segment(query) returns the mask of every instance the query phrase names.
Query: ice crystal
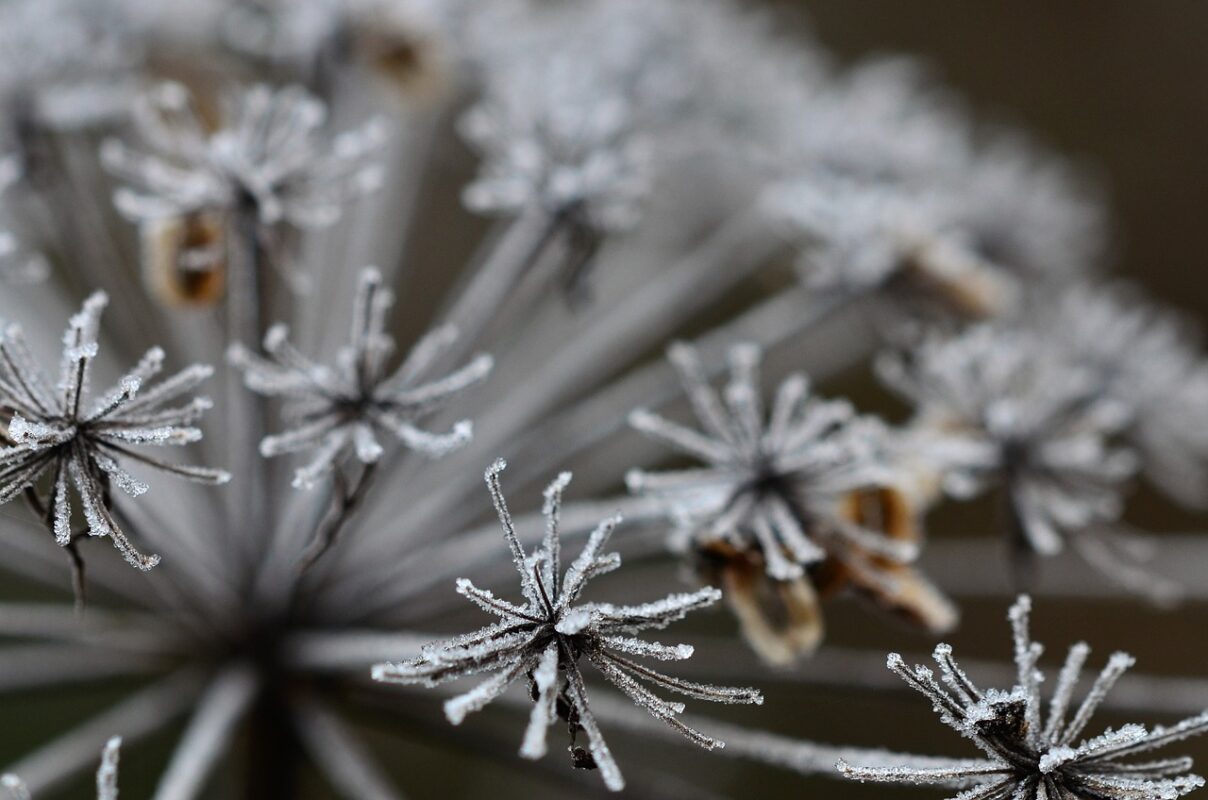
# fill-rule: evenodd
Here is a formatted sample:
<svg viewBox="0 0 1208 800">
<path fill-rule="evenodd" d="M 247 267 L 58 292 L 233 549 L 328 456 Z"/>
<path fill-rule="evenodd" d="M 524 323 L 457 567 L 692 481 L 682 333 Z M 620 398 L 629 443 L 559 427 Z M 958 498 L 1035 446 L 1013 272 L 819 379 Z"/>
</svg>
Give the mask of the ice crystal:
<svg viewBox="0 0 1208 800">
<path fill-rule="evenodd" d="M 725 745 L 677 720 L 685 706 L 657 697 L 644 682 L 689 697 L 723 703 L 762 703 L 762 697 L 755 689 L 714 686 L 669 676 L 631 658 L 677 661 L 691 657 L 694 648 L 686 645 L 670 646 L 637 638 L 633 634 L 648 629 L 662 629 L 694 610 L 713 604 L 721 595 L 714 589 L 671 595 L 657 602 L 621 606 L 608 603 L 576 603 L 588 580 L 620 567 L 619 554 L 601 552 L 620 518 L 605 519 L 592 533 L 576 560 L 562 574 L 559 523 L 563 492 L 571 477 L 565 472 L 546 488 L 543 512 L 547 524 L 542 545 L 527 555 L 520 544 L 498 478 L 506 465 L 499 460 L 485 473 L 488 486 L 521 580 L 523 605 L 504 600 L 464 579 L 457 581 L 458 592 L 501 621 L 473 633 L 429 645 L 418 659 L 374 666 L 373 677 L 380 681 L 434 685 L 489 671 L 493 676 L 444 704 L 449 721 L 459 725 L 467 714 L 481 709 L 521 678 L 526 676 L 535 702 L 520 753 L 533 760 L 546 754 L 546 729 L 560 717 L 571 726 L 571 749 L 576 767 L 598 768 L 607 787 L 617 792 L 624 787 L 623 777 L 604 739 L 589 704 L 580 662 L 584 658 L 640 707 L 707 750 Z M 575 742 L 579 733 L 587 737 L 586 747 Z"/>
<path fill-rule="evenodd" d="M 210 131 L 199 115 L 185 86 L 165 82 L 141 95 L 133 109 L 135 128 L 147 149 L 136 149 L 115 138 L 105 142 L 101 157 L 109 170 L 132 186 L 117 191 L 114 202 L 123 213 L 135 221 L 155 220 L 201 211 L 250 209 L 265 226 L 283 222 L 302 228 L 327 226 L 338 220 L 345 204 L 381 184 L 381 167 L 374 161 L 385 133 L 377 120 L 329 139 L 321 133 L 328 113 L 324 104 L 299 85 L 276 89 L 260 84 L 224 94 L 219 129 Z"/>
<path fill-rule="evenodd" d="M 494 363 L 489 355 L 479 355 L 463 366 L 439 378 L 426 377 L 431 368 L 457 340 L 456 329 L 444 325 L 423 336 L 393 374 L 386 367 L 394 349 L 394 341 L 386 332 L 387 312 L 394 301 L 392 292 L 381 285 L 381 274 L 373 268 L 362 270 L 358 287 L 350 343 L 339 351 L 335 367 L 317 364 L 289 344 L 287 327 L 280 325 L 271 328 L 263 341 L 268 360 L 236 343 L 228 354 L 232 365 L 243 371 L 247 387 L 262 395 L 286 398 L 290 403 L 285 414 L 291 425 L 285 432 L 266 437 L 259 446 L 265 458 L 305 450 L 316 450 L 313 461 L 296 472 L 295 487 L 311 487 L 353 453 L 362 464 L 375 464 L 384 453 L 377 434 L 390 432 L 408 448 L 438 457 L 467 443 L 473 430 L 470 420 L 457 421 L 447 433 L 432 433 L 416 427 L 418 422 L 451 402 L 459 394 L 487 377 Z"/>
<path fill-rule="evenodd" d="M 1090 648 L 1082 642 L 1071 647 L 1053 691 L 1046 718 L 1042 705 L 1041 686 L 1044 678 L 1037 665 L 1044 648 L 1031 640 L 1029 629 L 1031 602 L 1025 595 L 1016 602 L 1010 612 L 1019 682 L 1009 691 L 979 689 L 957 663 L 949 645 L 939 644 L 934 654 L 942 683 L 936 681 L 933 672 L 924 666 L 909 667 L 898 654 L 890 655 L 887 666 L 912 688 L 929 699 L 943 722 L 974 743 L 987 758 L 957 767 L 876 766 L 866 767 L 840 762 L 839 771 L 854 780 L 904 784 L 925 784 L 961 789 L 951 800 L 1056 800 L 1062 798 L 1093 800 L 1154 800 L 1181 797 L 1204 785 L 1204 779 L 1188 773 L 1193 765 L 1190 758 L 1176 757 L 1138 762 L 1131 759 L 1208 731 L 1208 711 L 1169 727 L 1157 726 L 1150 730 L 1132 723 L 1090 738 L 1083 736 L 1097 708 L 1134 660 L 1128 654 L 1115 652 L 1071 717 L 1074 694 Z"/>
<path fill-rule="evenodd" d="M 112 389 L 89 401 L 89 380 L 97 354 L 100 317 L 109 299 L 99 292 L 90 297 L 69 324 L 64 336 L 59 383 L 50 382 L 29 351 L 20 327 L 9 325 L 0 341 L 0 414 L 4 415 L 6 447 L 0 448 L 0 504 L 21 496 L 37 497 L 35 485 L 46 473 L 52 476 L 46 501 L 35 501 L 60 547 L 73 547 L 71 488 L 81 502 L 89 536 L 108 536 L 129 564 L 145 571 L 156 565 L 159 556 L 140 554 L 117 521 L 109 491 L 112 483 L 133 498 L 145 493 L 149 486 L 124 469 L 119 461 L 127 460 L 208 484 L 226 483 L 230 476 L 221 470 L 169 463 L 146 455 L 133 448 L 140 446 L 179 446 L 200 440 L 202 433 L 194 424 L 211 405 L 207 398 L 199 397 L 171 406 L 212 374 L 212 368 L 195 364 L 140 394 L 144 384 L 161 371 L 165 352 L 154 347 Z"/>
<path fill-rule="evenodd" d="M 907 564 L 918 552 L 911 511 L 905 509 L 889 456 L 888 430 L 878 420 L 858 415 L 849 402 L 811 398 L 808 379 L 800 373 L 789 376 L 781 385 L 769 412 L 765 413 L 759 382 L 760 351 L 752 345 L 738 345 L 729 350 L 729 380 L 720 396 L 710 385 L 694 348 L 680 344 L 669 351 L 702 430 L 698 432 L 641 409 L 630 415 L 630 423 L 642 432 L 703 463 L 704 467 L 668 472 L 631 471 L 626 479 L 631 490 L 663 499 L 669 516 L 676 522 L 680 544 L 705 554 L 706 561 L 735 554 L 755 554 L 774 582 L 798 582 L 812 564 L 831 562 L 840 584 L 849 581 L 890 607 L 912 612 L 933 627 L 944 629 L 953 622 L 950 608 Z M 893 511 L 863 520 L 863 502 L 875 498 Z M 798 583 L 794 592 L 811 594 L 808 584 Z"/>
<path fill-rule="evenodd" d="M 118 784 L 118 769 L 122 739 L 114 736 L 106 744 L 102 752 L 102 759 L 96 775 L 96 800 L 118 800 L 119 795 Z M 7 795 L 7 800 L 31 800 L 31 796 L 26 786 L 17 775 L 0 775 L 0 788 L 4 789 Z"/>
<path fill-rule="evenodd" d="M 1030 332 L 999 325 L 981 325 L 954 337 L 932 337 L 907 355 L 882 359 L 880 373 L 887 383 L 918 406 L 918 427 L 932 435 L 929 448 L 943 472 L 944 488 L 958 498 L 968 498 L 995 484 L 1003 488 L 1014 545 L 1028 552 L 1049 556 L 1062 550 L 1065 537 L 1117 519 L 1122 511 L 1121 486 L 1136 471 L 1137 459 L 1129 449 L 1115 446 L 1117 436 L 1129 422 L 1128 408 L 1103 393 L 1093 373 L 1062 357 L 1059 349 Z"/>
</svg>

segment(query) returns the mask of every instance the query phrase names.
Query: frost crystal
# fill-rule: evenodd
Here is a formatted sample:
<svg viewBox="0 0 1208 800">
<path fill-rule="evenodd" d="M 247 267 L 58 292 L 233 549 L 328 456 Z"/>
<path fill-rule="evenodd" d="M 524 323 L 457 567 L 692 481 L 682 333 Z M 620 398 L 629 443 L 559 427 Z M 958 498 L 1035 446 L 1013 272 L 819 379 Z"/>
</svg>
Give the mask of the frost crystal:
<svg viewBox="0 0 1208 800">
<path fill-rule="evenodd" d="M 384 129 L 377 120 L 329 139 L 320 133 L 328 112 L 324 104 L 298 85 L 275 89 L 263 84 L 233 91 L 223 97 L 220 129 L 211 133 L 203 123 L 185 86 L 166 82 L 140 96 L 133 109 L 135 128 L 148 149 L 138 151 L 115 139 L 105 141 L 101 157 L 110 172 L 135 187 L 119 189 L 114 200 L 125 216 L 137 221 L 156 220 L 201 211 L 251 209 L 265 226 L 285 222 L 299 228 L 321 227 L 335 223 L 347 202 L 379 186 L 382 168 L 373 160 L 384 139 Z"/>
<path fill-rule="evenodd" d="M 839 586 L 849 581 L 887 606 L 907 613 L 930 627 L 943 630 L 953 622 L 953 610 L 919 574 L 906 565 L 918 552 L 912 513 L 896 484 L 889 453 L 888 432 L 878 420 L 857 415 L 850 403 L 810 398 L 808 378 L 798 373 L 782 382 L 769 413 L 765 414 L 759 384 L 760 350 L 748 344 L 730 349 L 730 378 L 720 397 L 713 389 L 694 349 L 678 344 L 669 352 L 703 431 L 695 431 L 641 409 L 630 415 L 633 427 L 704 463 L 705 467 L 669 472 L 631 471 L 626 479 L 631 490 L 664 499 L 668 516 L 676 521 L 678 537 L 709 561 L 725 561 L 730 569 L 738 566 L 735 560 L 762 562 L 768 578 L 781 583 L 796 582 L 792 590 L 810 609 L 816 604 L 810 584 L 802 580 L 808 566 L 825 561 Z M 721 582 L 736 590 L 736 579 L 724 567 Z M 764 647 L 762 653 L 774 661 L 784 661 Z M 868 513 L 867 504 L 876 504 L 876 513 Z M 816 644 L 817 633 L 807 643 Z"/>
<path fill-rule="evenodd" d="M 1062 550 L 1067 534 L 1091 534 L 1088 529 L 1117 520 L 1122 510 L 1121 486 L 1136 471 L 1137 459 L 1129 449 L 1113 447 L 1117 435 L 1130 423 L 1129 409 L 1104 393 L 1093 372 L 1063 357 L 1059 349 L 1033 333 L 998 325 L 981 325 L 952 338 L 932 337 L 907 355 L 882 359 L 880 373 L 886 382 L 918 406 L 917 430 L 926 434 L 916 439 L 943 473 L 943 487 L 955 497 L 968 498 L 993 485 L 1001 486 L 1006 501 L 1013 545 L 1023 552 L 1050 556 Z"/>
<path fill-rule="evenodd" d="M 119 795 L 118 784 L 118 766 L 122 741 L 120 737 L 113 737 L 107 742 L 102 754 L 102 759 L 96 775 L 96 800 L 118 800 Z M 31 796 L 26 786 L 19 777 L 7 774 L 0 777 L 0 788 L 5 791 L 6 800 L 31 800 Z"/>
<path fill-rule="evenodd" d="M 1090 649 L 1082 642 L 1071 647 L 1044 715 L 1040 688 L 1044 678 L 1037 665 L 1044 648 L 1031 640 L 1029 631 L 1030 599 L 1021 597 L 1009 612 L 1014 634 L 1018 684 L 1008 692 L 979 689 L 958 665 L 948 645 L 940 644 L 934 654 L 942 683 L 936 681 L 933 672 L 924 666 L 908 667 L 897 653 L 890 655 L 887 666 L 912 688 L 928 698 L 944 723 L 971 740 L 987 758 L 957 767 L 916 767 L 911 765 L 866 767 L 839 762 L 839 770 L 849 778 L 862 781 L 966 788 L 950 800 L 1173 800 L 1205 785 L 1201 777 L 1189 774 L 1191 759 L 1178 757 L 1140 762 L 1127 760 L 1208 731 L 1208 711 L 1167 728 L 1158 726 L 1148 731 L 1140 725 L 1127 725 L 1088 739 L 1082 736 L 1103 699 L 1134 660 L 1126 654 L 1115 652 L 1071 717 L 1072 699 Z"/>
<path fill-rule="evenodd" d="M 178 446 L 198 441 L 203 433 L 193 425 L 212 404 L 206 397 L 171 406 L 212 374 L 210 366 L 194 365 L 140 394 L 143 385 L 162 370 L 164 352 L 155 347 L 109 391 L 90 401 L 88 383 L 97 351 L 100 316 L 108 300 L 103 293 L 95 293 L 85 303 L 81 311 L 72 317 L 65 333 L 59 383 L 53 385 L 34 361 L 18 325 L 9 325 L 0 341 L 0 418 L 6 424 L 3 439 L 8 446 L 0 448 L 0 504 L 22 495 L 37 498 L 35 484 L 44 474 L 52 475 L 46 500 L 37 499 L 33 505 L 43 512 L 59 546 L 72 547 L 74 539 L 69 487 L 75 487 L 91 536 L 108 536 L 130 564 L 144 571 L 156 565 L 159 557 L 140 554 L 115 520 L 110 492 L 111 483 L 135 498 L 150 488 L 119 465 L 123 458 L 193 480 L 214 484 L 227 482 L 229 475 L 221 470 L 167 463 L 131 449 L 136 446 Z"/>
<path fill-rule="evenodd" d="M 524 603 L 518 605 L 498 597 L 463 578 L 456 583 L 458 592 L 501 621 L 476 632 L 427 646 L 419 658 L 406 662 L 375 665 L 372 676 L 378 681 L 432 685 L 489 671 L 492 677 L 444 704 L 449 721 L 459 725 L 467 714 L 481 709 L 523 676 L 527 676 L 534 704 L 520 754 L 536 760 L 546 753 L 546 729 L 560 717 L 569 724 L 572 736 L 571 751 L 576 768 L 598 768 L 607 787 L 618 792 L 625 784 L 591 711 L 579 662 L 584 658 L 639 706 L 701 747 L 712 749 L 725 745 L 679 721 L 684 705 L 657 697 L 643 682 L 690 697 L 722 703 L 762 703 L 762 696 L 754 689 L 713 686 L 672 677 L 631 658 L 677 661 L 691 657 L 691 646 L 668 646 L 634 637 L 641 630 L 660 629 L 718 600 L 720 593 L 710 588 L 639 605 L 619 606 L 608 603 L 575 604 L 588 580 L 620 567 L 619 554 L 601 552 L 620 518 L 610 518 L 599 524 L 574 562 L 562 573 L 559 528 L 562 494 L 571 477 L 565 472 L 545 490 L 546 533 L 540 547 L 526 555 L 518 539 L 498 480 L 506 464 L 497 460 L 485 475 L 514 562 L 519 572 Z M 586 746 L 575 744 L 579 734 L 586 735 Z"/>
<path fill-rule="evenodd" d="M 457 331 L 448 326 L 435 329 L 420 340 L 393 374 L 385 369 L 394 349 L 393 339 L 385 332 L 386 315 L 394 300 L 392 292 L 382 287 L 379 271 L 371 268 L 360 273 L 350 344 L 340 350 L 335 367 L 322 366 L 303 355 L 288 342 L 288 332 L 284 325 L 273 326 L 265 336 L 264 347 L 270 358 L 265 360 L 237 343 L 229 352 L 230 363 L 244 372 L 246 386 L 259 394 L 286 398 L 290 402 L 285 413 L 291 426 L 286 432 L 266 437 L 259 447 L 266 458 L 313 448 L 316 452 L 312 462 L 297 471 L 294 485 L 300 488 L 311 487 L 352 452 L 362 464 L 376 464 L 384 451 L 376 435 L 383 431 L 394 434 L 406 447 L 438 457 L 467 443 L 473 427 L 468 419 L 457 422 L 448 433 L 435 434 L 416 427 L 418 421 L 451 402 L 461 392 L 486 378 L 494 364 L 490 355 L 479 355 L 464 366 L 440 378 L 428 379 L 426 373 L 456 341 Z"/>
</svg>

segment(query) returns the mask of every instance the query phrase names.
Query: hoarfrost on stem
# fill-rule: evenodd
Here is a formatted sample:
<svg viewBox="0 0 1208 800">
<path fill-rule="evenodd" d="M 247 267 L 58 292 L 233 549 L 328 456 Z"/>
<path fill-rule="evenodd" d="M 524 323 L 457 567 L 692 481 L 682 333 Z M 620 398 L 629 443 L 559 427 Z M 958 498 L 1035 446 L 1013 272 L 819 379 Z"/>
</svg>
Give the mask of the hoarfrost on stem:
<svg viewBox="0 0 1208 800">
<path fill-rule="evenodd" d="M 1013 606 L 1009 615 L 1013 630 L 1018 682 L 1011 690 L 980 689 L 959 666 L 949 645 L 939 644 L 934 654 L 942 682 L 926 666 L 909 667 L 897 653 L 889 656 L 888 665 L 906 684 L 929 699 L 943 722 L 974 743 L 986 756 L 981 761 L 950 767 L 881 766 L 867 767 L 840 762 L 839 771 L 854 780 L 904 784 L 923 784 L 965 789 L 951 800 L 1057 800 L 1062 797 L 1095 800 L 1173 800 L 1204 786 L 1204 779 L 1188 773 L 1193 765 L 1190 758 L 1174 757 L 1140 762 L 1129 760 L 1208 731 L 1208 711 L 1171 726 L 1148 729 L 1132 723 L 1087 739 L 1083 734 L 1106 695 L 1135 660 L 1126 653 L 1113 653 L 1077 709 L 1072 705 L 1077 684 L 1090 649 L 1084 642 L 1072 646 L 1058 677 L 1046 715 L 1040 693 L 1044 678 L 1037 665 L 1044 649 L 1029 634 L 1030 599 L 1024 595 Z"/>
<path fill-rule="evenodd" d="M 360 272 L 350 342 L 338 352 L 335 366 L 321 365 L 302 354 L 288 342 L 288 330 L 283 324 L 270 328 L 263 343 L 269 358 L 260 357 L 239 343 L 228 351 L 231 364 L 242 371 L 247 388 L 265 396 L 286 398 L 287 431 L 265 437 L 259 447 L 265 458 L 306 450 L 315 451 L 312 462 L 296 471 L 295 488 L 311 487 L 353 454 L 364 465 L 376 464 L 384 453 L 377 434 L 388 432 L 409 448 L 437 458 L 465 444 L 473 434 L 470 420 L 459 421 L 445 434 L 421 430 L 416 423 L 452 402 L 459 394 L 487 377 L 494 363 L 490 355 L 480 354 L 463 366 L 437 379 L 429 376 L 432 367 L 457 340 L 456 328 L 441 326 L 421 338 L 393 374 L 386 369 L 394 350 L 394 340 L 386 331 L 387 313 L 394 301 L 393 293 L 382 285 L 381 274 L 370 267 Z"/>
<path fill-rule="evenodd" d="M 661 699 L 645 683 L 689 697 L 723 703 L 762 703 L 762 696 L 754 689 L 713 686 L 670 676 L 631 658 L 677 661 L 691 657 L 694 648 L 647 641 L 633 636 L 642 630 L 659 629 L 717 601 L 721 593 L 709 588 L 638 605 L 576 602 L 589 579 L 619 568 L 619 554 L 602 552 L 619 518 L 606 519 L 594 530 L 581 552 L 563 574 L 559 526 L 562 494 L 571 477 L 565 472 L 546 488 L 543 512 L 547 524 L 542 545 L 527 555 L 520 544 L 498 479 L 506 464 L 496 461 L 485 477 L 520 579 L 524 603 L 517 605 L 460 578 L 456 591 L 501 620 L 478 631 L 426 646 L 421 656 L 410 661 L 375 665 L 372 675 L 378 681 L 431 685 L 486 672 L 492 677 L 444 704 L 449 721 L 459 725 L 468 713 L 480 710 L 522 677 L 527 677 L 535 703 L 520 754 L 536 760 L 546 753 L 546 729 L 560 717 L 572 727 L 571 751 L 576 767 L 598 768 L 607 787 L 618 792 L 625 783 L 591 711 L 580 663 L 584 658 L 640 707 L 707 750 L 725 745 L 677 720 L 684 704 Z M 586 746 L 575 743 L 579 733 L 587 737 Z"/>
</svg>

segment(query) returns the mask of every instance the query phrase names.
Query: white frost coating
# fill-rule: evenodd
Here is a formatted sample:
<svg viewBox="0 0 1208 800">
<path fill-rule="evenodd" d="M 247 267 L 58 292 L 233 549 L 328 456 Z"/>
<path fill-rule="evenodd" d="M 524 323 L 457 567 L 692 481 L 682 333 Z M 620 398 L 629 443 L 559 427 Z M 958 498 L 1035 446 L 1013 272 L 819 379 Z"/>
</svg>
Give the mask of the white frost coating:
<svg viewBox="0 0 1208 800">
<path fill-rule="evenodd" d="M 113 737 L 107 743 L 102 754 L 102 761 L 96 776 L 97 800 L 118 800 L 118 768 L 122 741 L 121 737 Z"/>
<path fill-rule="evenodd" d="M 585 584 L 592 577 L 620 566 L 617 553 L 601 553 L 620 518 L 605 519 L 590 535 L 586 545 L 562 577 L 559 526 L 562 495 L 571 477 L 564 472 L 545 491 L 543 509 L 546 525 L 542 544 L 531 554 L 524 554 L 498 478 L 507 465 L 498 459 L 484 475 L 522 584 L 523 605 L 516 605 L 459 578 L 456 589 L 485 611 L 501 618 L 500 622 L 469 634 L 424 646 L 421 656 L 410 661 L 378 664 L 371 669 L 373 680 L 394 683 L 433 685 L 481 673 L 492 673 L 484 682 L 444 703 L 446 715 L 454 725 L 500 696 L 521 677 L 527 675 L 537 696 L 521 746 L 521 756 L 537 759 L 546 754 L 546 729 L 556 721 L 559 698 L 573 708 L 572 728 L 586 736 L 588 749 L 607 787 L 617 791 L 625 784 L 591 712 L 577 662 L 584 657 L 640 707 L 693 742 L 711 750 L 721 743 L 676 720 L 685 707 L 659 698 L 644 683 L 698 699 L 724 703 L 762 703 L 762 696 L 753 689 L 712 686 L 676 678 L 629 659 L 628 655 L 667 661 L 688 659 L 694 650 L 689 646 L 646 642 L 628 634 L 662 627 L 718 600 L 721 594 L 711 587 L 692 593 L 672 595 L 660 601 L 634 606 L 593 603 L 574 605 Z"/>
<path fill-rule="evenodd" d="M 266 458 L 301 451 L 313 451 L 312 461 L 295 472 L 294 488 L 311 488 L 351 456 L 366 465 L 378 463 L 385 451 L 377 436 L 389 432 L 409 448 L 437 458 L 465 445 L 472 436 L 472 423 L 467 420 L 457 421 L 446 433 L 431 433 L 415 426 L 418 421 L 439 411 L 465 390 L 487 378 L 494 363 L 485 353 L 445 376 L 431 377 L 428 370 L 456 341 L 456 331 L 442 326 L 423 337 L 393 374 L 386 370 L 394 350 L 394 341 L 386 331 L 387 313 L 394 301 L 392 293 L 381 286 L 381 276 L 373 267 L 361 271 L 355 302 L 350 343 L 338 352 L 335 366 L 320 365 L 297 351 L 288 341 L 288 328 L 275 324 L 264 337 L 265 358 L 237 343 L 227 353 L 230 364 L 243 372 L 246 387 L 262 395 L 285 398 L 286 431 L 263 438 L 259 450 Z"/>
<path fill-rule="evenodd" d="M 722 539 L 762 552 L 773 580 L 790 580 L 803 574 L 803 567 L 829 556 L 841 558 L 851 544 L 885 550 L 894 560 L 909 561 L 912 550 L 848 523 L 837 524 L 837 499 L 849 492 L 891 486 L 887 430 L 871 417 L 857 417 L 847 401 L 826 401 L 808 396 L 808 379 L 802 375 L 791 375 L 779 388 L 769 414 L 764 414 L 759 392 L 759 348 L 748 344 L 735 345 L 730 352 L 730 380 L 721 396 L 710 386 L 705 368 L 693 347 L 680 343 L 669 348 L 668 357 L 677 370 L 701 428 L 699 432 L 640 409 L 630 415 L 631 426 L 682 453 L 704 462 L 703 468 L 664 473 L 633 470 L 626 477 L 630 489 L 662 500 L 668 517 L 680 528 L 678 534 L 704 544 Z M 799 519 L 802 513 L 815 522 L 805 529 Z M 800 506 L 795 514 L 789 506 Z"/>
<path fill-rule="evenodd" d="M 299 85 L 277 89 L 261 84 L 231 92 L 222 101 L 222 127 L 211 134 L 195 110 L 189 91 L 177 83 L 163 83 L 142 94 L 135 103 L 133 117 L 142 149 L 117 139 L 105 140 L 101 150 L 102 163 L 116 177 L 128 185 L 113 195 L 119 211 L 135 221 L 146 221 L 203 210 L 235 208 L 245 197 L 252 197 L 260 221 L 266 225 L 284 222 L 299 228 L 325 227 L 339 220 L 345 204 L 379 186 L 381 170 L 376 158 L 386 137 L 382 124 L 373 120 L 342 141 L 338 152 L 322 130 L 326 115 L 325 105 Z"/>
<path fill-rule="evenodd" d="M 102 752 L 100 765 L 96 773 L 95 783 L 96 787 L 96 800 L 118 800 L 119 795 L 118 782 L 118 768 L 122 741 L 120 737 L 112 737 L 106 744 Z M 0 777 L 0 789 L 4 790 L 6 800 L 32 800 L 31 795 L 25 783 L 15 775 L 7 774 Z"/>
<path fill-rule="evenodd" d="M 939 767 L 904 757 L 900 763 L 857 766 L 842 761 L 837 768 L 842 774 L 860 781 L 933 785 L 957 788 L 971 786 L 958 798 L 1033 798 L 1079 796 L 1090 786 L 1097 797 L 1113 800 L 1177 799 L 1204 785 L 1203 778 L 1189 774 L 1190 758 L 1138 763 L 1130 758 L 1208 731 L 1208 713 L 1185 720 L 1169 730 L 1158 727 L 1148 732 L 1141 725 L 1130 725 L 1075 743 L 1118 678 L 1134 663 L 1131 655 L 1114 653 L 1068 725 L 1064 717 L 1088 651 L 1084 644 L 1074 645 L 1059 676 L 1047 721 L 1040 718 L 1042 677 L 1035 665 L 1042 648 L 1029 635 L 1030 598 L 1023 596 L 1008 614 L 1014 634 L 1014 648 L 1020 683 L 1008 692 L 978 689 L 956 663 L 949 645 L 939 645 L 934 654 L 946 689 L 934 681 L 931 671 L 919 666 L 911 671 L 898 654 L 890 654 L 887 665 L 909 685 L 929 699 L 943 722 L 968 738 L 987 756 L 984 760 Z"/>
<path fill-rule="evenodd" d="M 544 756 L 547 751 L 546 732 L 555 720 L 559 684 L 558 673 L 559 649 L 555 642 L 548 645 L 542 655 L 537 667 L 531 675 L 537 691 L 537 697 L 520 751 L 521 756 L 535 760 Z"/>
<path fill-rule="evenodd" d="M 109 299 L 99 291 L 88 298 L 80 312 L 72 316 L 64 336 L 59 380 L 53 385 L 29 351 L 20 328 L 9 325 L 0 341 L 0 402 L 12 410 L 7 429 L 13 446 L 0 448 L 0 503 L 34 490 L 39 479 L 48 473 L 54 476 L 48 496 L 42 501 L 50 510 L 50 523 L 59 546 L 71 544 L 71 489 L 80 500 L 90 535 L 108 537 L 131 565 L 146 571 L 158 563 L 158 556 L 141 554 L 120 529 L 108 504 L 108 486 L 111 481 L 132 498 L 144 494 L 150 488 L 121 465 L 128 460 L 200 482 L 216 484 L 230 480 L 227 472 L 200 467 L 175 465 L 132 450 L 130 446 L 175 446 L 199 441 L 202 432 L 191 425 L 210 404 L 203 398 L 192 398 L 182 406 L 171 406 L 212 372 L 208 367 L 193 366 L 152 387 L 147 384 L 163 368 L 164 352 L 154 347 L 111 389 L 89 402 L 89 380 L 98 349 L 100 317 Z"/>
<path fill-rule="evenodd" d="M 20 779 L 13 775 L 6 774 L 0 777 L 0 787 L 4 788 L 8 796 L 9 800 L 31 800 L 30 795 L 25 785 Z"/>
<path fill-rule="evenodd" d="M 942 478 L 944 490 L 956 499 L 966 499 L 998 486 L 1010 499 L 1011 544 L 1027 553 L 1048 557 L 1061 551 L 1069 540 L 1078 543 L 1076 551 L 1111 580 L 1162 602 L 1178 591 L 1162 579 L 1141 579 L 1136 559 L 1124 546 L 1112 546 L 1112 527 L 1119 522 L 1124 508 L 1123 493 L 1141 463 L 1124 438 L 1136 421 L 1135 408 L 1105 390 L 1101 368 L 1055 344 L 1065 335 L 1001 323 L 984 323 L 954 336 L 931 335 L 907 353 L 883 358 L 876 366 L 883 381 L 918 407 L 909 442 L 915 460 Z"/>
</svg>

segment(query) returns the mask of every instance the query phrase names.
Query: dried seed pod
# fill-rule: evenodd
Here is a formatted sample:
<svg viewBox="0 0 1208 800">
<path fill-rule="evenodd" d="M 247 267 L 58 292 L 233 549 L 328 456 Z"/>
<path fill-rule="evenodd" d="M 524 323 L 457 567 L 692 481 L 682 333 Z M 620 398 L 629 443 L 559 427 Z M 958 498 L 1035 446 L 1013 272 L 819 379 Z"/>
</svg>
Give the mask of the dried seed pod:
<svg viewBox="0 0 1208 800">
<path fill-rule="evenodd" d="M 356 57 L 367 65 L 373 73 L 384 79 L 401 94 L 410 99 L 426 99 L 441 95 L 450 83 L 449 64 L 443 54 L 440 44 L 431 34 L 401 15 L 381 13 L 359 22 L 352 31 L 353 49 Z"/>
<path fill-rule="evenodd" d="M 908 283 L 912 293 L 921 295 L 924 302 L 937 303 L 946 311 L 968 319 L 983 319 L 1001 316 L 1011 311 L 1018 301 L 1019 285 L 1001 269 L 978 257 L 969 250 L 943 238 L 930 237 L 902 243 L 903 259 L 894 281 Z"/>
<path fill-rule="evenodd" d="M 936 587 L 911 565 L 855 547 L 844 559 L 832 559 L 815 575 L 815 582 L 823 597 L 845 586 L 850 586 L 869 598 L 880 607 L 932 632 L 943 633 L 952 630 L 958 621 L 958 613 L 955 607 Z M 919 544 L 922 538 L 917 511 L 905 493 L 895 488 L 881 487 L 850 492 L 840 503 L 840 515 L 864 529 L 878 532 L 890 540 Z"/>
<path fill-rule="evenodd" d="M 141 242 L 144 280 L 148 289 L 164 304 L 177 307 L 208 307 L 218 302 L 224 294 L 227 266 L 227 215 L 221 211 L 201 210 L 144 222 L 141 226 Z"/>
<path fill-rule="evenodd" d="M 803 576 L 790 580 L 776 580 L 769 576 L 763 559 L 757 551 L 739 550 L 724 542 L 718 541 L 703 549 L 700 571 L 707 581 L 721 588 L 725 602 L 739 622 L 744 639 L 763 661 L 774 666 L 788 666 L 813 653 L 821 643 L 824 633 L 824 623 L 818 597 L 808 577 Z"/>
</svg>

